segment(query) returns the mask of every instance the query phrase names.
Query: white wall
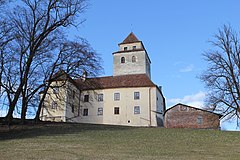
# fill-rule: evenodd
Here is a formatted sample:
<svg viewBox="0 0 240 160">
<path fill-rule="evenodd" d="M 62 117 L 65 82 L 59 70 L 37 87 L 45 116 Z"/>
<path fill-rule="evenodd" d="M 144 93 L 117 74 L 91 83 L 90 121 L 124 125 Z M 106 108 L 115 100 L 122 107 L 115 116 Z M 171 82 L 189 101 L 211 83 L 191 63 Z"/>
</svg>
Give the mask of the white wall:
<svg viewBox="0 0 240 160">
<path fill-rule="evenodd" d="M 91 95 L 91 102 L 85 102 L 81 101 L 81 109 L 88 108 L 89 112 L 89 116 L 83 116 L 79 117 L 79 122 L 86 123 L 93 123 L 122 125 L 137 126 L 157 126 L 156 111 L 157 107 L 156 94 L 156 87 L 141 87 L 137 88 L 127 88 L 109 89 L 93 91 L 85 91 L 81 93 L 82 99 L 84 95 L 87 94 Z M 104 102 L 98 102 L 95 96 L 100 93 L 104 93 Z M 140 92 L 140 100 L 134 100 L 134 92 Z M 114 93 L 120 93 L 120 101 L 114 101 Z M 140 106 L 140 114 L 134 114 L 134 106 Z M 99 107 L 103 107 L 103 115 L 101 116 L 97 115 L 97 111 Z M 114 112 L 114 107 L 120 107 L 120 114 L 115 116 Z M 149 114 L 151 109 L 151 115 Z M 151 121 L 150 119 L 151 116 Z"/>
</svg>

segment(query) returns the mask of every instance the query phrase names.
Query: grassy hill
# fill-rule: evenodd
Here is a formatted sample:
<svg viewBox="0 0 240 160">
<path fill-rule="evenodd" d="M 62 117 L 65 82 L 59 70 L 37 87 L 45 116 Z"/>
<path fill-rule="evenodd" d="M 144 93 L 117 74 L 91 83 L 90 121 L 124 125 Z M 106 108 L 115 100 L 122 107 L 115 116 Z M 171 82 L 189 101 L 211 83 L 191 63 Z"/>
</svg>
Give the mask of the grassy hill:
<svg viewBox="0 0 240 160">
<path fill-rule="evenodd" d="M 153 128 L 142 128 L 115 126 L 94 125 L 82 124 L 65 124 L 52 123 L 46 124 L 22 126 L 13 126 L 9 132 L 7 126 L 0 126 L 0 159 L 52 159 L 64 159 L 69 160 L 76 159 L 84 159 L 88 160 L 99 159 L 107 160 L 118 159 L 129 159 L 133 160 L 138 159 L 146 160 L 151 159 L 184 160 L 188 159 L 195 160 L 211 159 L 222 160 L 240 159 L 240 154 L 239 150 L 240 146 L 240 132 L 232 132 L 208 130 L 175 129 Z"/>
</svg>

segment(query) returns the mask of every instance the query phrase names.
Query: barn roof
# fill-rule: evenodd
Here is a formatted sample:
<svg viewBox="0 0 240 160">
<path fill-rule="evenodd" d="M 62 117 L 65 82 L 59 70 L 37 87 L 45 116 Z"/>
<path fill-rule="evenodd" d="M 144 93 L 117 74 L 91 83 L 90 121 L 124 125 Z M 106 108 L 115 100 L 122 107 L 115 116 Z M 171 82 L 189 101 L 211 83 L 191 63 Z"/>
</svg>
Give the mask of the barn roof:
<svg viewBox="0 0 240 160">
<path fill-rule="evenodd" d="M 215 113 L 211 111 L 206 110 L 199 108 L 198 108 L 191 106 L 179 103 L 169 108 L 165 111 L 164 115 L 170 110 L 178 106 L 179 105 L 184 106 L 190 108 L 191 108 L 202 111 L 214 114 L 219 116 L 220 119 L 223 115 L 216 113 Z"/>
</svg>

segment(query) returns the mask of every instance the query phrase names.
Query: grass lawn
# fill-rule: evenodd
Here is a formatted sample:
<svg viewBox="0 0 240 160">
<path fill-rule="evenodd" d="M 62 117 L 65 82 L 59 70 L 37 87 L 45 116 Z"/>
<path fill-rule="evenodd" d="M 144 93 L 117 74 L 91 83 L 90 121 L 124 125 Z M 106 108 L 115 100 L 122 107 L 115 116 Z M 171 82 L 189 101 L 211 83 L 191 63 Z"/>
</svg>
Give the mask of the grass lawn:
<svg viewBox="0 0 240 160">
<path fill-rule="evenodd" d="M 143 128 L 112 126 L 96 125 L 80 124 L 58 124 L 45 124 L 30 126 L 13 126 L 9 132 L 5 126 L 0 126 L 0 159 L 19 159 L 44 159 L 48 160 L 57 159 L 64 159 L 68 160 L 77 159 L 91 160 L 95 159 L 112 160 L 121 159 L 125 160 L 129 159 L 133 160 L 137 159 L 148 160 L 154 159 L 163 160 L 172 160 L 170 159 L 184 160 L 188 159 L 193 160 L 206 160 L 204 159 L 223 160 L 240 159 L 240 132 L 232 132 L 208 130 L 175 129 L 153 128 Z"/>
</svg>

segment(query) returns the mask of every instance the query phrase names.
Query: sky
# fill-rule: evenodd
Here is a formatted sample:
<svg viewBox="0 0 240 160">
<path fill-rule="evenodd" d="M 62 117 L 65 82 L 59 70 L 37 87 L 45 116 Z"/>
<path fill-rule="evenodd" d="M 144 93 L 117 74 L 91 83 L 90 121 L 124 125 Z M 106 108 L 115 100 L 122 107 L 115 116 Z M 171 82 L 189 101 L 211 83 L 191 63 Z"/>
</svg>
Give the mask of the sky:
<svg viewBox="0 0 240 160">
<path fill-rule="evenodd" d="M 69 35 L 78 35 L 81 37 L 86 38 L 91 45 L 102 58 L 103 62 L 104 74 L 100 76 L 108 76 L 113 74 L 113 60 L 112 53 L 118 50 L 118 45 L 132 32 L 136 35 L 138 39 L 142 41 L 146 49 L 151 60 L 151 78 L 153 82 L 163 88 L 163 93 L 166 99 L 167 108 L 179 103 L 190 105 L 197 107 L 204 107 L 204 99 L 207 91 L 202 82 L 197 77 L 206 70 L 207 64 L 204 60 L 202 54 L 212 48 L 209 42 L 217 32 L 224 24 L 231 25 L 235 30 L 240 31 L 240 0 L 195 0 L 139 0 L 89 0 L 89 5 L 87 11 L 79 18 L 87 20 L 77 30 L 73 30 Z M 236 127 L 228 122 L 223 122 L 221 128 L 235 131 Z"/>
</svg>

